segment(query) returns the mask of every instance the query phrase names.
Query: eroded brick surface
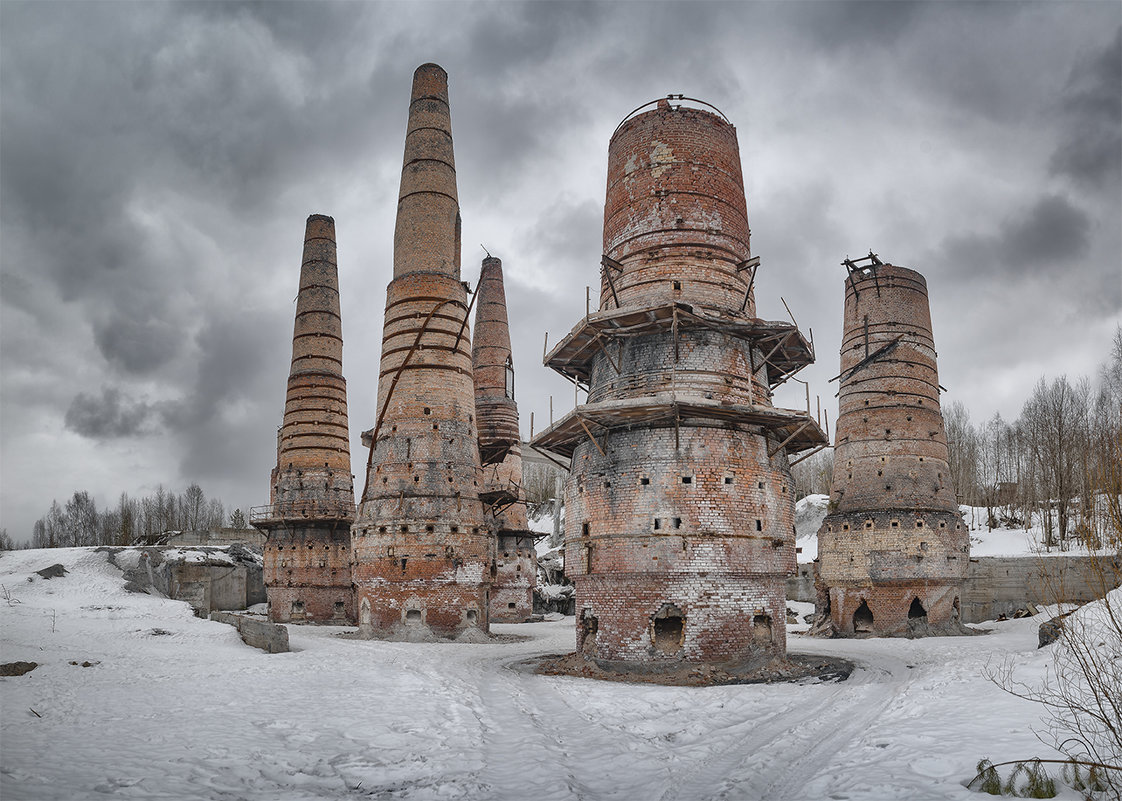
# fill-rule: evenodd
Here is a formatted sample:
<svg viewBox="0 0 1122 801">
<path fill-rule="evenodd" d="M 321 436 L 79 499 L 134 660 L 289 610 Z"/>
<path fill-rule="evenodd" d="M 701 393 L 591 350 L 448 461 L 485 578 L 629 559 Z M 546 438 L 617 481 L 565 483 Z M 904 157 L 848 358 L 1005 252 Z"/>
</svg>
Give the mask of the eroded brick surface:
<svg viewBox="0 0 1122 801">
<path fill-rule="evenodd" d="M 446 75 L 438 65 L 425 64 L 414 75 L 394 242 L 394 278 L 388 286 L 378 391 L 378 418 L 373 433 L 373 447 L 358 516 L 353 528 L 355 602 L 360 623 L 382 633 L 400 626 L 426 626 L 437 634 L 452 635 L 466 628 L 487 629 L 490 588 L 494 567 L 494 540 L 480 497 L 482 476 L 478 453 L 467 294 L 460 277 L 460 229 Z"/>
<path fill-rule="evenodd" d="M 344 623 L 354 619 L 348 530 L 355 511 L 349 449 L 346 383 L 342 373 L 342 339 L 334 222 L 330 217 L 313 214 L 307 220 L 293 337 L 292 358 L 283 421 L 277 438 L 277 464 L 271 475 L 271 506 L 252 511 L 253 524 L 266 533 L 264 572 L 270 619 L 276 622 Z"/>
<path fill-rule="evenodd" d="M 749 286 L 749 231 L 735 128 L 714 113 L 662 103 L 657 108 L 626 121 L 613 136 L 609 148 L 603 248 L 609 262 L 601 271 L 600 311 L 681 304 L 676 312 L 702 311 L 717 325 L 644 325 L 622 334 L 601 336 L 589 368 L 589 403 L 621 409 L 618 425 L 602 411 L 571 446 L 550 429 L 534 441 L 572 449 L 572 471 L 566 486 L 566 572 L 576 586 L 577 649 L 600 661 L 633 663 L 742 661 L 785 654 L 785 577 L 794 570 L 794 498 L 786 451 L 777 430 L 720 413 L 723 405 L 769 409 L 778 372 L 765 361 L 762 344 L 744 328 L 720 327 L 719 322 L 754 319 L 755 305 Z M 685 403 L 710 404 L 684 420 L 673 410 Z M 637 401 L 651 406 L 639 419 L 625 417 Z M 584 370 L 570 358 L 565 369 Z"/>
<path fill-rule="evenodd" d="M 957 622 L 961 589 L 969 562 L 968 535 L 958 511 L 948 466 L 947 444 L 940 407 L 939 387 L 926 284 L 922 275 L 910 269 L 881 264 L 851 274 L 846 281 L 839 406 L 830 511 L 819 532 L 819 591 L 823 604 L 827 602 L 835 629 L 844 634 L 863 633 L 900 634 L 922 623 L 937 629 Z"/>
</svg>

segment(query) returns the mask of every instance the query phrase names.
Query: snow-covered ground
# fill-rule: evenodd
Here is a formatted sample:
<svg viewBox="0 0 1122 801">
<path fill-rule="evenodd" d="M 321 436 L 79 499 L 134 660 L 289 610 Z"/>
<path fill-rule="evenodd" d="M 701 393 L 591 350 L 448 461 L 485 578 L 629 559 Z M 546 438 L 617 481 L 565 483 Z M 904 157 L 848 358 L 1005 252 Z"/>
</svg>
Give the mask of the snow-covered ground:
<svg viewBox="0 0 1122 801">
<path fill-rule="evenodd" d="M 973 507 L 964 505 L 959 508 L 970 531 L 971 557 L 1010 557 L 1079 555 L 1087 552 L 1076 544 L 1064 551 L 1055 550 L 1044 551 L 1044 531 L 1037 521 L 1026 530 L 1022 527 L 1014 528 L 998 527 L 991 531 L 986 524 L 987 512 L 986 507 Z M 812 562 L 817 558 L 818 550 L 817 533 L 827 513 L 829 495 L 815 494 L 797 500 L 795 519 L 797 556 L 799 564 Z"/>
<path fill-rule="evenodd" d="M 573 649 L 573 620 L 492 627 L 525 640 L 491 645 L 394 643 L 340 639 L 336 628 L 289 626 L 294 653 L 270 655 L 243 645 L 232 627 L 195 618 L 185 603 L 125 592 L 120 572 L 90 549 L 9 552 L 0 557 L 2 660 L 41 663 L 25 676 L 0 678 L 3 713 L 0 794 L 4 801 L 117 797 L 141 799 L 487 799 L 491 801 L 741 799 L 981 799 L 963 787 L 978 760 L 1055 756 L 1030 731 L 1041 719 L 1038 706 L 1000 691 L 984 677 L 985 669 L 1011 659 L 1018 679 L 1036 684 L 1051 661 L 1050 649 L 1036 650 L 1038 618 L 990 624 L 990 636 L 924 639 L 819 640 L 790 636 L 791 651 L 847 657 L 860 666 L 847 682 L 692 688 L 631 685 L 525 674 L 508 666 L 532 655 Z M 48 581 L 33 573 L 58 561 L 71 573 Z"/>
</svg>

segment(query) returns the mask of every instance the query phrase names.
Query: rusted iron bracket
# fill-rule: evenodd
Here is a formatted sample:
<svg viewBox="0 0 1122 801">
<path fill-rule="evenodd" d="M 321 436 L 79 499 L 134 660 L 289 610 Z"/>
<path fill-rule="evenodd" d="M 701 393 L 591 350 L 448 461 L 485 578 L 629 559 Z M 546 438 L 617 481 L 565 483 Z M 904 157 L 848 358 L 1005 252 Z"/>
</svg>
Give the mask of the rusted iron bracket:
<svg viewBox="0 0 1122 801">
<path fill-rule="evenodd" d="M 393 394 L 404 369 L 419 346 L 422 337 L 427 330 L 428 326 L 436 312 L 444 306 L 455 301 L 446 299 L 435 305 L 426 318 L 419 331 L 410 349 L 398 367 L 391 382 L 386 398 L 371 435 L 370 445 L 366 467 L 367 471 L 361 498 L 365 500 L 369 485 L 371 468 L 378 435 Z"/>
<path fill-rule="evenodd" d="M 462 323 L 452 348 L 454 354 L 458 348 L 458 345 L 468 323 L 476 298 L 478 297 L 480 284 L 482 277 L 481 273 L 480 280 L 477 284 L 475 292 L 471 292 L 472 296 L 468 306 Z M 467 289 L 467 285 L 464 281 L 465 289 Z"/>
</svg>

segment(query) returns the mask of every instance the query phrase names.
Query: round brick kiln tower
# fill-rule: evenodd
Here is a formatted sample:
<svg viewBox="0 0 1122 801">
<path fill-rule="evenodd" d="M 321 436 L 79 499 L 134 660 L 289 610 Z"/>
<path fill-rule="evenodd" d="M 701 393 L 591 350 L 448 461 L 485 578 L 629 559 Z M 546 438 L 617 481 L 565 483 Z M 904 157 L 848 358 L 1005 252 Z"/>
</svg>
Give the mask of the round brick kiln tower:
<svg viewBox="0 0 1122 801">
<path fill-rule="evenodd" d="M 467 294 L 460 275 L 460 222 L 445 70 L 426 63 L 414 75 L 394 241 L 394 277 L 388 286 L 378 391 L 378 408 L 361 507 L 353 529 L 354 579 L 360 624 L 369 631 L 386 633 L 401 628 L 452 636 L 466 629 L 488 629 L 488 605 L 494 546 L 480 498 L 481 470 L 478 453 Z"/>
<path fill-rule="evenodd" d="M 533 591 L 536 581 L 536 558 L 533 535 L 529 530 L 522 488 L 522 464 L 514 375 L 502 265 L 502 260 L 489 256 L 483 260 L 476 300 L 475 328 L 472 348 L 477 417 L 483 476 L 483 497 L 491 512 L 493 529 L 497 532 L 496 551 L 496 569 L 491 588 L 491 621 L 513 623 L 525 622 L 533 614 Z"/>
<path fill-rule="evenodd" d="M 958 631 L 959 599 L 969 560 L 967 531 L 960 516 L 948 466 L 947 444 L 940 407 L 939 386 L 926 283 L 922 275 L 912 270 L 883 263 L 872 253 L 863 268 L 847 260 L 850 274 L 846 281 L 839 400 L 830 511 L 819 532 L 820 603 L 827 603 L 832 624 L 838 633 L 919 634 L 945 629 Z"/>
<path fill-rule="evenodd" d="M 251 522 L 266 534 L 264 573 L 271 621 L 342 623 L 354 618 L 350 560 L 350 527 L 355 512 L 350 459 L 346 385 L 342 372 L 342 338 L 334 221 L 331 217 L 313 214 L 307 220 L 293 337 L 292 356 L 283 423 L 278 433 L 277 465 L 272 472 L 271 505 L 251 510 Z"/>
<path fill-rule="evenodd" d="M 748 224 L 735 128 L 718 114 L 661 100 L 656 108 L 626 120 L 613 135 L 609 148 L 600 310 L 587 316 L 545 359 L 548 365 L 588 388 L 588 401 L 534 439 L 534 445 L 572 459 L 566 491 L 565 572 L 576 584 L 577 647 L 591 659 L 621 663 L 752 662 L 785 654 L 785 578 L 794 568 L 794 493 L 787 453 L 826 442 L 821 430 L 806 414 L 772 407 L 771 388 L 814 359 L 809 344 L 793 325 L 756 319 L 751 283 L 758 260 L 750 258 Z"/>
</svg>

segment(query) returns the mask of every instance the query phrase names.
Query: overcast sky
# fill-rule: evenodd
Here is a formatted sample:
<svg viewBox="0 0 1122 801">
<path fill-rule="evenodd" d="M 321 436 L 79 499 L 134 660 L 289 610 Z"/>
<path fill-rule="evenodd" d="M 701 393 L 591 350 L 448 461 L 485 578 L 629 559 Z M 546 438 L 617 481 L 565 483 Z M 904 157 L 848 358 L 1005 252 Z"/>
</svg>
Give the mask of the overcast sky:
<svg viewBox="0 0 1122 801">
<path fill-rule="evenodd" d="M 234 508 L 266 503 L 286 385 L 304 221 L 311 212 L 336 219 L 354 471 L 361 487 L 364 458 L 357 435 L 373 424 L 379 347 L 411 77 L 419 64 L 433 60 L 447 69 L 463 222 L 463 277 L 475 284 L 484 246 L 504 261 L 524 436 L 547 423 L 551 393 L 558 417 L 574 403 L 570 385 L 540 366 L 544 332 L 554 344 L 584 313 L 584 285 L 597 285 L 608 137 L 635 106 L 673 91 L 714 103 L 737 125 L 755 253 L 763 259 L 755 290 L 760 316 L 784 320 L 783 296 L 803 329 L 813 328 L 819 362 L 802 373 L 834 417 L 843 291 L 842 259 L 875 250 L 885 260 L 921 271 L 928 279 L 944 404 L 961 399 L 978 422 L 997 412 L 1012 420 L 1039 376 L 1091 375 L 1105 359 L 1122 310 L 1122 4 L 1117 3 L 482 3 L 26 3 L 0 2 L 0 522 L 16 540 L 29 539 L 33 521 L 77 489 L 89 490 L 101 506 L 163 484 L 180 492 L 192 480 Z M 801 407 L 804 391 L 797 385 L 776 401 Z"/>
</svg>

